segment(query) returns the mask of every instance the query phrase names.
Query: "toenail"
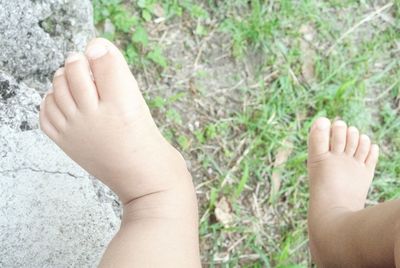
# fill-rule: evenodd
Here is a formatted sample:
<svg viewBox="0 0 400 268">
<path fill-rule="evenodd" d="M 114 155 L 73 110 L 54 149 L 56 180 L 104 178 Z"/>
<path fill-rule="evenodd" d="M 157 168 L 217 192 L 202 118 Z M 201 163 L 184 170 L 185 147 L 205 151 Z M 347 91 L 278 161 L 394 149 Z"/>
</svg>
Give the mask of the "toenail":
<svg viewBox="0 0 400 268">
<path fill-rule="evenodd" d="M 74 53 L 70 53 L 66 61 L 66 63 L 70 63 L 78 60 L 82 57 L 81 56 L 79 53 L 73 52 Z"/>
<path fill-rule="evenodd" d="M 366 140 L 364 141 L 369 142 L 369 140 L 370 140 L 368 136 L 364 134 L 362 134 L 360 138 L 363 140 Z"/>
<path fill-rule="evenodd" d="M 59 69 L 55 72 L 54 77 L 56 77 L 60 76 L 64 74 L 64 68 L 61 68 Z"/>
<path fill-rule="evenodd" d="M 345 122 L 341 120 L 338 120 L 334 122 L 335 126 L 346 126 L 346 123 Z"/>
<path fill-rule="evenodd" d="M 351 127 L 350 126 L 348 130 L 350 131 L 348 132 L 356 133 L 358 131 L 356 127 L 352 126 Z"/>
<path fill-rule="evenodd" d="M 330 123 L 328 119 L 322 119 L 318 120 L 317 124 L 317 128 L 320 130 L 324 130 L 328 128 L 329 128 Z"/>
<path fill-rule="evenodd" d="M 102 44 L 95 44 L 90 46 L 87 52 L 87 55 L 89 59 L 97 59 L 105 55 L 108 51 L 108 49 L 106 45 Z"/>
</svg>

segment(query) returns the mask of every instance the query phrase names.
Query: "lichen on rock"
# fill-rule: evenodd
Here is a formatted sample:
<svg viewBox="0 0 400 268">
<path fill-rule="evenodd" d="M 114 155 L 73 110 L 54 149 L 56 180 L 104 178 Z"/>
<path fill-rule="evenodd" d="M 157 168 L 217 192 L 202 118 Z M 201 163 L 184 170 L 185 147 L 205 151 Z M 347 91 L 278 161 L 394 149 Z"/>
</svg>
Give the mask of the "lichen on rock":
<svg viewBox="0 0 400 268">
<path fill-rule="evenodd" d="M 94 27 L 92 21 L 92 7 L 90 1 L 72 0 L 67 1 L 61 0 L 17 0 L 13 1 L 5 0 L 0 0 L 0 69 L 10 74 L 16 79 L 24 81 L 28 86 L 32 87 L 41 92 L 46 91 L 50 85 L 50 79 L 55 70 L 63 63 L 64 58 L 68 51 L 77 50 L 82 50 L 87 42 L 94 35 Z"/>
</svg>

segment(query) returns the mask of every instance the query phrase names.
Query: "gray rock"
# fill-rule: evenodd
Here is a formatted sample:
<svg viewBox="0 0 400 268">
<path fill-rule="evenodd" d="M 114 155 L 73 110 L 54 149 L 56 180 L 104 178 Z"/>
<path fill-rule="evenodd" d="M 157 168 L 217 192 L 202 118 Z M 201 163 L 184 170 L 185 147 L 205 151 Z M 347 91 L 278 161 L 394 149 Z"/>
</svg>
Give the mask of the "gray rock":
<svg viewBox="0 0 400 268">
<path fill-rule="evenodd" d="M 10 76 L 0 70 L 0 126 L 6 125 L 14 129 L 23 131 L 38 128 L 38 112 L 41 99 L 38 93 L 33 89 L 28 87 L 22 83 L 17 83 L 17 81 Z"/>
<path fill-rule="evenodd" d="M 41 95 L 49 87 L 52 73 L 62 64 L 67 51 L 82 50 L 93 35 L 91 2 L 87 0 L 0 0 L 0 267 L 95 267 L 108 243 L 120 225 L 120 210 L 118 201 L 108 188 L 88 174 L 70 159 L 38 129 L 38 114 Z"/>
<path fill-rule="evenodd" d="M 7 126 L 0 126 L 0 153 L 1 157 L 0 170 L 0 267 L 96 267 L 106 246 L 118 228 L 119 219 L 113 210 L 112 204 L 100 202 L 95 192 L 92 182 L 87 174 L 51 142 L 38 130 L 21 132 L 13 130 Z"/>
</svg>

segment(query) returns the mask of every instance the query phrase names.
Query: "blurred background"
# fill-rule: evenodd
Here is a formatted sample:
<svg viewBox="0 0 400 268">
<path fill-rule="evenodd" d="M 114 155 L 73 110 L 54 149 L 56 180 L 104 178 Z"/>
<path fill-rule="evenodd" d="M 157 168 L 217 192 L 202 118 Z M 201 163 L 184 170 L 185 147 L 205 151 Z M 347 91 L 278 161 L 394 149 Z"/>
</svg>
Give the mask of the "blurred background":
<svg viewBox="0 0 400 268">
<path fill-rule="evenodd" d="M 375 143 L 380 144 L 382 153 L 368 202 L 369 206 L 381 201 L 399 197 L 400 147 L 399 91 L 400 87 L 400 1 L 311 0 L 297 1 L 282 0 L 254 1 L 137 0 L 93 0 L 97 34 L 115 42 L 124 53 L 145 95 L 154 117 L 165 136 L 183 152 L 193 176 L 200 204 L 200 235 L 203 267 L 311 267 L 306 226 L 308 191 L 306 165 L 307 132 L 313 120 L 318 116 L 343 119 L 370 135 Z"/>
</svg>

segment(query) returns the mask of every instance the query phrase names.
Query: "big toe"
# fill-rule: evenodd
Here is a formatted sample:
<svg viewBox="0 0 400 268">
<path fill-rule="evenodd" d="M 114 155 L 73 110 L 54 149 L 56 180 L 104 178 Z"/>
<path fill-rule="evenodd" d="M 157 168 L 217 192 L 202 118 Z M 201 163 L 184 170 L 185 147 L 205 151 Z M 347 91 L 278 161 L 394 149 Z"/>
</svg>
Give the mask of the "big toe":
<svg viewBox="0 0 400 268">
<path fill-rule="evenodd" d="M 129 67 L 122 54 L 117 47 L 107 40 L 102 38 L 96 38 L 89 43 L 85 53 L 89 61 L 94 80 L 96 85 L 100 100 L 101 101 L 118 103 L 129 102 L 129 105 L 134 105 L 134 101 L 142 98 L 135 79 L 131 73 Z"/>
<path fill-rule="evenodd" d="M 308 146 L 309 151 L 309 155 L 311 158 L 328 152 L 329 151 L 330 129 L 330 124 L 331 124 L 329 119 L 322 117 L 316 120 L 311 128 L 309 136 L 309 142 Z"/>
</svg>

